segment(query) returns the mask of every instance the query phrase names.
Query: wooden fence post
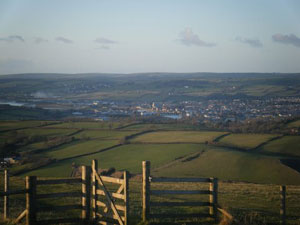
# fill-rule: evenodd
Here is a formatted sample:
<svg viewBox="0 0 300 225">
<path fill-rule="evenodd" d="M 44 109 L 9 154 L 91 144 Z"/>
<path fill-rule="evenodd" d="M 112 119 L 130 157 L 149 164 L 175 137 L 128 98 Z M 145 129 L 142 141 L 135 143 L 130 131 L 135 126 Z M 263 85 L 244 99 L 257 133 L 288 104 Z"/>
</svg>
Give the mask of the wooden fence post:
<svg viewBox="0 0 300 225">
<path fill-rule="evenodd" d="M 217 197 L 218 193 L 218 179 L 216 178 L 211 178 L 210 186 L 209 189 L 211 193 L 210 194 L 209 202 L 212 204 L 209 208 L 209 214 L 214 217 L 215 220 L 217 220 L 217 207 L 218 201 Z"/>
<path fill-rule="evenodd" d="M 89 221 L 90 217 L 90 192 L 91 186 L 90 188 L 91 180 L 91 167 L 87 166 L 82 166 L 82 219 L 86 221 Z"/>
<path fill-rule="evenodd" d="M 148 220 L 150 210 L 149 206 L 150 198 L 150 184 L 149 180 L 150 174 L 150 161 L 144 161 L 142 162 L 143 172 L 143 181 L 142 188 L 143 192 L 142 201 L 142 208 L 143 208 L 142 212 L 143 220 L 144 222 Z"/>
<path fill-rule="evenodd" d="M 92 197 L 93 195 L 92 204 L 92 212 L 93 210 L 92 216 L 95 221 L 97 217 L 98 205 L 97 207 L 98 194 L 97 196 L 98 183 L 96 179 L 96 175 L 94 173 L 98 171 L 98 161 L 94 159 L 92 162 Z"/>
<path fill-rule="evenodd" d="M 5 195 L 4 198 L 4 220 L 8 219 L 9 217 L 9 195 Z M 9 177 L 8 170 L 5 170 L 4 173 L 4 192 L 9 192 Z"/>
<path fill-rule="evenodd" d="M 280 216 L 280 224 L 285 225 L 286 223 L 286 186 L 280 186 L 280 197 L 281 201 Z"/>
<path fill-rule="evenodd" d="M 26 221 L 26 225 L 32 225 L 36 224 L 36 186 L 37 180 L 36 176 L 27 176 L 26 179 L 26 208 L 27 212 Z"/>
<path fill-rule="evenodd" d="M 128 172 L 126 171 L 124 171 L 123 180 L 124 178 L 124 184 L 123 182 L 124 187 L 125 205 L 125 213 L 124 211 L 125 219 L 124 224 L 126 225 L 130 224 L 128 223 L 129 207 L 129 192 L 128 177 L 129 179 L 128 174 Z"/>
</svg>

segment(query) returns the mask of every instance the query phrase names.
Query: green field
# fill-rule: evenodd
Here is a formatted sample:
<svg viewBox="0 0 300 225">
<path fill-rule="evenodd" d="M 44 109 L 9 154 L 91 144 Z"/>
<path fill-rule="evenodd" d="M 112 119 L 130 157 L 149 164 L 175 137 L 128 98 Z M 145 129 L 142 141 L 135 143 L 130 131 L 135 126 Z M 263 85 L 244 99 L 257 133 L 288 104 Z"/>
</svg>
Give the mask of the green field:
<svg viewBox="0 0 300 225">
<path fill-rule="evenodd" d="M 285 136 L 281 138 L 280 138 L 269 143 L 263 146 L 261 149 L 263 151 L 275 153 L 279 153 L 284 154 L 298 156 L 300 157 L 300 136 Z"/>
<path fill-rule="evenodd" d="M 180 124 L 175 123 L 173 124 L 133 124 L 125 127 L 124 129 L 129 130 L 195 130 L 199 129 L 199 126 L 195 126 L 187 124 Z"/>
<path fill-rule="evenodd" d="M 21 129 L 22 128 L 35 127 L 43 125 L 46 125 L 48 123 L 52 123 L 54 122 L 38 121 L 0 121 L 0 131 L 7 130 Z"/>
<path fill-rule="evenodd" d="M 269 140 L 278 136 L 279 135 L 267 134 L 231 134 L 229 135 L 224 137 L 219 140 L 220 145 L 221 144 L 224 144 L 230 146 L 241 148 L 250 149 L 255 148 L 261 144 Z"/>
<path fill-rule="evenodd" d="M 58 160 L 71 157 L 77 156 L 79 155 L 91 153 L 99 151 L 99 150 L 114 146 L 114 145 L 118 144 L 118 141 L 108 140 L 110 141 L 89 140 L 91 141 L 81 141 L 59 147 L 55 149 L 48 151 L 42 155 L 48 157 L 58 159 Z"/>
<path fill-rule="evenodd" d="M 135 131 L 128 131 L 110 130 L 84 130 L 79 133 L 74 135 L 75 138 L 83 139 L 88 138 L 95 139 L 93 138 L 110 139 L 118 139 L 122 138 L 126 136 L 129 136 L 136 133 Z"/>
<path fill-rule="evenodd" d="M 69 176 L 71 169 L 71 164 L 74 162 L 79 165 L 91 165 L 91 161 L 96 158 L 99 162 L 99 168 L 108 168 L 113 167 L 119 170 L 127 169 L 132 173 L 136 173 L 141 172 L 141 164 L 143 160 L 148 160 L 152 162 L 152 166 L 155 167 L 161 166 L 176 159 L 177 158 L 191 154 L 202 150 L 204 147 L 200 145 L 190 144 L 186 144 L 150 145 L 137 144 L 138 145 L 126 145 L 112 149 L 108 151 L 77 158 L 56 163 L 29 173 L 29 174 L 33 175 L 44 176 L 53 176 L 54 173 L 57 176 Z"/>
<path fill-rule="evenodd" d="M 297 121 L 294 121 L 288 124 L 288 127 L 292 127 L 290 128 L 296 127 L 300 127 L 300 120 L 295 120 Z"/>
<path fill-rule="evenodd" d="M 19 131 L 18 132 L 24 135 L 29 136 L 45 136 L 49 137 L 60 136 L 64 136 L 69 135 L 77 131 L 77 129 L 54 129 L 36 128 L 28 128 L 30 129 L 26 129 Z"/>
<path fill-rule="evenodd" d="M 132 140 L 132 142 L 141 143 L 201 143 L 210 142 L 212 141 L 219 136 L 220 136 L 226 133 L 224 132 L 214 132 L 182 131 L 160 131 L 156 132 L 153 132 L 138 136 Z"/>
<path fill-rule="evenodd" d="M 223 180 L 228 180 L 243 181 L 263 183 L 290 184 L 295 184 L 300 185 L 300 173 L 280 163 L 278 159 L 271 157 L 266 157 L 248 153 L 231 151 L 223 148 L 217 148 L 213 147 L 208 149 L 198 157 L 193 160 L 185 162 L 178 162 L 166 168 L 159 170 L 154 173 L 155 175 L 177 177 L 175 176 L 192 177 L 217 177 Z"/>
<path fill-rule="evenodd" d="M 104 122 L 100 121 L 98 122 L 67 122 L 46 126 L 49 128 L 71 128 L 88 129 L 112 129 L 127 125 L 126 123 L 116 122 Z"/>
</svg>

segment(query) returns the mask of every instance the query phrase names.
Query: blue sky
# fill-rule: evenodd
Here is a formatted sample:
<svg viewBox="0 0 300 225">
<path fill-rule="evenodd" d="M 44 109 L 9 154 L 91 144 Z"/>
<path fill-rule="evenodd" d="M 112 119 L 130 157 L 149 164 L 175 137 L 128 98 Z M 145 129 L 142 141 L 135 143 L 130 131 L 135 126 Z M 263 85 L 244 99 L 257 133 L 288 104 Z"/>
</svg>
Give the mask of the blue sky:
<svg viewBox="0 0 300 225">
<path fill-rule="evenodd" d="M 80 73 L 89 72 L 116 73 L 155 72 L 300 72 L 300 1 L 294 0 L 253 0 L 249 1 L 231 0 L 108 0 L 87 1 L 64 0 L 0 0 L 0 74 L 32 72 Z"/>
</svg>

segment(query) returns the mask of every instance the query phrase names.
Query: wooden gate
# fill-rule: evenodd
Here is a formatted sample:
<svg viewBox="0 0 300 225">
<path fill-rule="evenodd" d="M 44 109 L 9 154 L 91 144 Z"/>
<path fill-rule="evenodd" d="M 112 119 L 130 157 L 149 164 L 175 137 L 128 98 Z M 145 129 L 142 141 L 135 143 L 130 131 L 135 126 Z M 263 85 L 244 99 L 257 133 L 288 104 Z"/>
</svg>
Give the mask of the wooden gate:
<svg viewBox="0 0 300 225">
<path fill-rule="evenodd" d="M 92 160 L 92 205 L 93 219 L 97 221 L 101 224 L 111 224 L 128 225 L 129 202 L 128 183 L 128 174 L 125 170 L 123 174 L 123 179 L 121 179 L 105 176 L 100 176 L 98 173 L 98 164 L 97 160 Z"/>
<path fill-rule="evenodd" d="M 143 182 L 142 186 L 143 190 L 143 198 L 142 202 L 143 210 L 143 221 L 145 222 L 150 219 L 159 218 L 190 218 L 211 217 L 217 220 L 217 204 L 218 180 L 215 178 L 173 178 L 151 177 L 150 174 L 150 161 L 143 161 Z M 170 182 L 174 183 L 179 182 L 193 182 L 195 183 L 200 182 L 204 182 L 209 183 L 209 190 L 151 190 L 150 184 L 155 182 Z M 151 213 L 150 207 L 181 207 L 184 206 L 188 206 L 192 207 L 197 206 L 209 206 L 209 213 L 205 214 L 193 213 L 195 214 L 179 214 L 175 213 L 171 214 L 155 214 Z M 150 201 L 150 195 L 187 195 L 197 195 L 204 194 L 209 196 L 208 201 L 203 202 L 195 201 L 185 202 L 187 201 L 166 202 Z"/>
</svg>

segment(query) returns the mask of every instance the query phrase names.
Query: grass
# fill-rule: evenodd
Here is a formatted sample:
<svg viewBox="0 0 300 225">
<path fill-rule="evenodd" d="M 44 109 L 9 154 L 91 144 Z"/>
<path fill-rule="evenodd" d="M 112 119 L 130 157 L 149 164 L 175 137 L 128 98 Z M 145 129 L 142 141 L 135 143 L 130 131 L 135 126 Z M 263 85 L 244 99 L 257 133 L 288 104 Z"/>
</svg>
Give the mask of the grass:
<svg viewBox="0 0 300 225">
<path fill-rule="evenodd" d="M 290 128 L 296 127 L 300 127 L 300 120 L 295 120 L 297 121 L 294 121 L 290 123 L 288 123 L 288 127 L 292 127 Z"/>
<path fill-rule="evenodd" d="M 55 128 L 69 128 L 88 129 L 108 129 L 112 128 L 112 129 L 120 127 L 118 126 L 122 126 L 126 125 L 126 123 L 116 122 L 104 122 L 101 121 L 97 122 L 68 122 L 56 124 L 48 126 L 46 127 Z"/>
<path fill-rule="evenodd" d="M 95 139 L 93 138 L 111 139 L 120 139 L 126 136 L 132 135 L 133 134 L 137 132 L 131 131 L 126 131 L 108 130 L 85 130 L 73 136 L 76 138 L 83 139 L 88 138 Z"/>
<path fill-rule="evenodd" d="M 151 143 L 201 143 L 210 142 L 214 140 L 217 137 L 221 135 L 225 134 L 225 132 L 214 132 L 182 131 L 160 131 L 156 132 L 153 132 L 138 136 L 136 138 L 132 139 L 132 142 Z"/>
<path fill-rule="evenodd" d="M 268 152 L 286 154 L 291 155 L 300 156 L 300 136 L 285 136 L 278 139 L 268 143 L 266 145 L 262 146 L 261 150 L 264 151 Z"/>
<path fill-rule="evenodd" d="M 25 129 L 21 131 L 18 131 L 25 135 L 30 136 L 38 135 L 39 136 L 45 136 L 49 137 L 60 136 L 64 135 L 65 136 L 73 133 L 77 130 L 75 129 L 53 129 L 35 128 L 31 128 L 29 129 Z"/>
<path fill-rule="evenodd" d="M 65 176 L 69 176 L 71 172 L 71 164 L 74 162 L 79 165 L 91 165 L 91 161 L 96 158 L 99 162 L 99 167 L 104 168 L 108 168 L 113 167 L 118 170 L 122 170 L 126 169 L 132 173 L 137 173 L 141 172 L 141 162 L 144 160 L 150 160 L 153 167 L 157 167 L 163 165 L 180 157 L 202 150 L 204 146 L 193 144 L 184 144 L 152 145 L 134 144 L 129 145 L 125 145 L 112 149 L 108 151 L 94 154 L 82 157 L 55 163 L 40 169 L 31 172 L 27 174 L 42 176 L 53 176 L 53 174 L 63 177 Z"/>
<path fill-rule="evenodd" d="M 255 148 L 261 144 L 279 135 L 267 134 L 231 134 L 229 135 L 224 137 L 219 140 L 219 143 L 224 144 L 230 146 L 247 149 L 250 149 Z"/>
<path fill-rule="evenodd" d="M 80 141 L 73 143 L 65 145 L 64 145 L 53 150 L 48 151 L 41 155 L 48 157 L 58 159 L 58 160 L 62 159 L 76 156 L 84 154 L 92 153 L 115 145 L 118 144 L 118 141 L 108 140 L 110 141 L 89 140 L 91 141 Z"/>
<path fill-rule="evenodd" d="M 7 130 L 11 130 L 24 128 L 40 126 L 45 124 L 49 122 L 46 121 L 0 121 L 0 131 Z"/>
<path fill-rule="evenodd" d="M 129 130 L 194 130 L 199 129 L 199 126 L 196 126 L 187 124 L 183 124 L 177 123 L 179 124 L 173 123 L 175 124 L 133 124 L 124 128 L 124 129 Z"/>
<path fill-rule="evenodd" d="M 198 157 L 192 160 L 183 162 L 184 161 L 179 161 L 168 167 L 160 170 L 154 171 L 154 175 L 177 177 L 175 176 L 190 177 L 217 177 L 223 180 L 229 180 L 262 183 L 285 184 L 300 184 L 300 174 L 294 170 L 280 163 L 279 159 L 271 157 L 262 156 L 245 152 L 229 151 L 225 148 L 207 147 L 207 150 Z"/>
<path fill-rule="evenodd" d="M 220 205 L 233 215 L 235 219 L 239 220 L 241 224 L 257 224 L 261 225 L 270 224 L 278 224 L 279 220 L 279 208 L 280 204 L 279 185 L 243 183 L 230 183 L 219 181 L 218 201 Z M 141 195 L 142 185 L 140 180 L 134 179 L 130 179 L 129 183 L 130 211 L 130 224 L 135 225 L 139 224 L 142 212 L 141 205 L 142 200 Z M 299 203 L 300 199 L 300 186 L 287 186 L 287 194 L 286 198 L 287 202 L 287 225 L 299 225 L 300 216 L 299 213 L 300 207 Z M 151 189 L 162 190 L 208 190 L 208 183 L 151 183 Z M 166 195 L 161 197 L 151 197 L 151 201 L 169 202 L 172 201 L 208 201 L 208 195 L 189 195 L 185 196 L 181 195 Z M 64 192 L 68 191 L 71 192 L 81 190 L 81 184 L 61 184 L 59 185 L 53 185 L 39 186 L 37 192 L 39 194 L 45 193 Z M 10 197 L 11 213 L 11 217 L 14 218 L 25 209 L 25 194 L 20 195 L 15 195 Z M 81 198 L 78 197 L 74 198 L 57 198 L 42 200 L 38 200 L 40 205 L 49 205 L 53 206 L 71 204 L 80 204 Z M 199 207 L 183 207 L 174 209 L 169 207 L 159 207 L 151 211 L 158 210 L 158 213 L 165 213 L 169 212 L 178 213 L 189 213 L 203 211 L 207 211 L 207 207 L 197 208 Z M 80 217 L 82 212 L 73 210 L 71 211 L 38 213 L 38 218 L 43 219 L 63 217 Z M 24 178 L 16 177 L 11 177 L 11 190 L 19 190 L 24 188 Z M 0 186 L 0 191 L 3 191 L 3 179 L 1 173 Z M 3 198 L 0 198 L 0 210 L 3 211 Z M 211 221 L 206 219 L 202 224 L 213 224 Z"/>
</svg>

